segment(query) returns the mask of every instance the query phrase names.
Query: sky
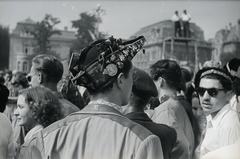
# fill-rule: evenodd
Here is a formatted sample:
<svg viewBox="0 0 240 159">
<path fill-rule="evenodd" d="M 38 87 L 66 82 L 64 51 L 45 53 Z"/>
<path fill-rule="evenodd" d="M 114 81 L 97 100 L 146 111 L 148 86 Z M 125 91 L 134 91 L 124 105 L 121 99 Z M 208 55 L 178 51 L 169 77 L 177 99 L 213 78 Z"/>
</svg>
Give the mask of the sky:
<svg viewBox="0 0 240 159">
<path fill-rule="evenodd" d="M 229 28 L 229 22 L 233 26 L 237 25 L 237 22 L 240 17 L 240 0 L 206 0 L 202 1 L 198 0 L 180 0 L 176 1 L 170 0 L 133 0 L 129 1 L 111 0 L 106 1 L 94 0 L 67 1 L 61 0 L 44 0 L 40 1 L 36 0 L 21 0 L 17 1 L 7 0 L 0 0 L 0 25 L 7 26 L 12 30 L 16 27 L 17 22 L 30 18 L 35 21 L 40 21 L 44 18 L 45 14 L 49 14 L 60 19 L 61 23 L 55 26 L 59 29 L 63 30 L 65 26 L 70 30 L 77 31 L 73 29 L 71 21 L 76 20 L 80 18 L 79 14 L 83 12 L 91 13 L 99 5 L 106 13 L 101 14 L 102 22 L 99 26 L 99 31 L 105 32 L 117 38 L 127 39 L 142 28 L 161 21 L 170 19 L 176 10 L 178 9 L 180 16 L 185 8 L 192 18 L 191 21 L 200 27 L 204 32 L 205 39 L 214 38 L 216 32 L 227 27 Z"/>
</svg>

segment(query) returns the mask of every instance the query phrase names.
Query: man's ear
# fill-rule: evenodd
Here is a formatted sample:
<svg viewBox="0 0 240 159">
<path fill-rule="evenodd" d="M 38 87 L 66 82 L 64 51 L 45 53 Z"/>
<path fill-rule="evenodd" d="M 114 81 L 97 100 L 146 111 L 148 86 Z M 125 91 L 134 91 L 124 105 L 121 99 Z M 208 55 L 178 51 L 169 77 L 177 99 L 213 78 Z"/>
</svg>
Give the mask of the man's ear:
<svg viewBox="0 0 240 159">
<path fill-rule="evenodd" d="M 231 89 L 230 91 L 227 91 L 227 101 L 229 102 L 232 97 L 233 97 L 234 93 Z"/>
<path fill-rule="evenodd" d="M 120 73 L 117 77 L 116 84 L 118 88 L 122 90 L 123 88 L 123 86 L 125 78 L 123 74 L 124 73 Z"/>
<path fill-rule="evenodd" d="M 157 81 L 157 87 L 159 87 L 159 88 L 163 86 L 164 80 L 162 77 L 159 77 Z"/>
<path fill-rule="evenodd" d="M 38 74 L 38 80 L 40 84 L 42 84 L 44 80 L 44 77 L 42 73 L 40 71 Z"/>
</svg>

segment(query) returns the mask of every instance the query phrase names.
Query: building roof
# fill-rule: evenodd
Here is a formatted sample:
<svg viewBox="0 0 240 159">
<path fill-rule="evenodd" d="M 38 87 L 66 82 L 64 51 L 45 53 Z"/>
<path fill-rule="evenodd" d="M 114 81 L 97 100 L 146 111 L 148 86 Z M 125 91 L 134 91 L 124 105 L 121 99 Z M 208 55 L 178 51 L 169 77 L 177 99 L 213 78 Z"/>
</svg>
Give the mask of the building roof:
<svg viewBox="0 0 240 159">
<path fill-rule="evenodd" d="M 28 18 L 17 23 L 31 24 L 36 24 L 36 22 L 31 19 L 30 18 L 29 16 Z"/>
</svg>

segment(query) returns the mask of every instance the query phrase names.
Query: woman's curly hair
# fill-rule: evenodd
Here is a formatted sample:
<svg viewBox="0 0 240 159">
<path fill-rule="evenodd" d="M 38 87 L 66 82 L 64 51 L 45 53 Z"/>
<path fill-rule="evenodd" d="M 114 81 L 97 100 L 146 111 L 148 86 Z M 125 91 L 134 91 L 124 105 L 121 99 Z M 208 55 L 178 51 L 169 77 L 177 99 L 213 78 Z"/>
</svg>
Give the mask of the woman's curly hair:
<svg viewBox="0 0 240 159">
<path fill-rule="evenodd" d="M 28 88 L 21 91 L 19 95 L 23 95 L 25 97 L 25 101 L 29 106 L 30 111 L 31 109 L 31 116 L 36 122 L 44 127 L 44 128 L 56 121 L 57 121 L 63 118 L 62 106 L 58 99 L 49 89 L 44 87 L 38 86 L 39 87 L 32 88 Z"/>
</svg>

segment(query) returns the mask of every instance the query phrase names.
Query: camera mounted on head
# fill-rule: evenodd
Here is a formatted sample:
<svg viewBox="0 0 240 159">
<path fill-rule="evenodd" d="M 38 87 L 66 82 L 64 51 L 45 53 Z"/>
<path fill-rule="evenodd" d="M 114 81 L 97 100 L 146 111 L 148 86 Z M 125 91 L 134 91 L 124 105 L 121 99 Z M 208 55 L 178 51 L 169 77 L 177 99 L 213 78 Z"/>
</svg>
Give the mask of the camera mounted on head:
<svg viewBox="0 0 240 159">
<path fill-rule="evenodd" d="M 86 88 L 90 88 L 93 90 L 100 90 L 108 85 L 114 81 L 114 77 L 118 75 L 125 68 L 127 63 L 131 62 L 133 58 L 142 48 L 146 40 L 142 35 L 132 40 L 126 41 L 124 42 L 120 39 L 115 39 L 112 35 L 110 38 L 98 40 L 94 42 L 90 45 L 80 50 L 80 53 L 73 53 L 70 61 L 69 68 L 71 75 L 71 79 L 74 84 L 86 87 Z M 144 49 L 143 52 L 144 54 Z"/>
</svg>

